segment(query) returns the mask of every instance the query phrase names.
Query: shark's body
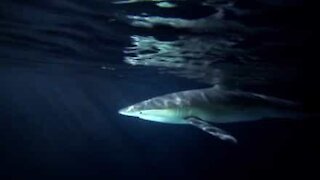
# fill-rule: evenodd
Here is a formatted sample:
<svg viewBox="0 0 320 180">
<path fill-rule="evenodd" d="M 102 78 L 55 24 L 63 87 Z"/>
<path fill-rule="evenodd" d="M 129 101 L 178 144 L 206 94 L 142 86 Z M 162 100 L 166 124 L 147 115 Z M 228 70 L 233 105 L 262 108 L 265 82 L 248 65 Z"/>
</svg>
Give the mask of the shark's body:
<svg viewBox="0 0 320 180">
<path fill-rule="evenodd" d="M 296 116 L 294 112 L 296 104 L 290 101 L 279 99 L 258 94 L 239 91 L 233 91 L 223 90 L 218 87 L 211 88 L 183 91 L 165 95 L 149 99 L 120 110 L 119 113 L 123 115 L 138 117 L 142 119 L 165 123 L 180 124 L 192 124 L 213 135 L 217 136 L 222 139 L 227 139 L 235 141 L 235 138 L 222 130 L 215 127 L 208 123 L 227 123 L 249 121 L 258 120 L 268 118 L 293 118 Z"/>
</svg>

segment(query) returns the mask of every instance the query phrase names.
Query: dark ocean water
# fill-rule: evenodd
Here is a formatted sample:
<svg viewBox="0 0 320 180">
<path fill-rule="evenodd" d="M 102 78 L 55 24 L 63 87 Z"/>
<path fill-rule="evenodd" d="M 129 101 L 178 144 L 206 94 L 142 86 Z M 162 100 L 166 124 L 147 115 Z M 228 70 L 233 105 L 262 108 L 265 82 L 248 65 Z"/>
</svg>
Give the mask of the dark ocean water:
<svg viewBox="0 0 320 180">
<path fill-rule="evenodd" d="M 219 84 L 231 89 L 239 89 L 283 98 L 301 103 L 309 111 L 318 112 L 318 107 L 312 104 L 318 103 L 317 68 L 314 48 L 311 44 L 314 35 L 311 5 L 302 0 L 289 1 L 255 0 L 230 1 L 224 0 L 203 2 L 194 0 L 173 2 L 176 7 L 166 8 L 157 6 L 155 2 L 140 2 L 128 4 L 115 4 L 106 0 L 1 0 L 0 8 L 0 179 L 169 179 L 272 179 L 298 177 L 309 180 L 315 174 L 317 153 L 315 148 L 318 144 L 316 118 L 307 118 L 298 120 L 276 119 L 246 123 L 224 124 L 219 126 L 238 138 L 239 144 L 235 145 L 221 141 L 193 127 L 148 122 L 119 115 L 118 109 L 161 94 L 191 89 L 208 87 Z"/>
</svg>

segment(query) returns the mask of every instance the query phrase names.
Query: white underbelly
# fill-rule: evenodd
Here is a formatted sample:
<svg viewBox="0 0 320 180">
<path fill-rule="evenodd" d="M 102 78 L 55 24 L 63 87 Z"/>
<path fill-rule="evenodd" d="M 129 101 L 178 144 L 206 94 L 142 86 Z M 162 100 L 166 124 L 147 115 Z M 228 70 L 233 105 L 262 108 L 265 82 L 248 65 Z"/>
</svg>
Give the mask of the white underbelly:
<svg viewBox="0 0 320 180">
<path fill-rule="evenodd" d="M 157 122 L 162 123 L 177 124 L 186 124 L 188 123 L 184 120 L 186 119 L 180 118 L 165 117 L 157 116 L 150 116 L 146 117 L 142 116 L 138 118 L 143 119 L 145 120 Z"/>
</svg>

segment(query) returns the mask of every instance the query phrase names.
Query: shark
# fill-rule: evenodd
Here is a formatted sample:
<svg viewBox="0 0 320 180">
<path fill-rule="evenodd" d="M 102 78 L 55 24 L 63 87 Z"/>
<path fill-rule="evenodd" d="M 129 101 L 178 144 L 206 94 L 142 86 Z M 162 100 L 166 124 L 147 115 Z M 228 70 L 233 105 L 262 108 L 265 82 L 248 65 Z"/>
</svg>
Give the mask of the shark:
<svg viewBox="0 0 320 180">
<path fill-rule="evenodd" d="M 146 100 L 121 109 L 118 112 L 119 114 L 162 123 L 191 125 L 200 129 L 205 132 L 222 140 L 229 141 L 236 143 L 238 142 L 236 138 L 228 132 L 217 127 L 216 124 L 242 122 L 249 121 L 253 121 L 271 118 L 296 118 L 299 116 L 295 113 L 299 104 L 291 101 L 265 95 L 237 90 L 227 90 L 217 85 L 209 88 L 188 90 L 179 92 L 176 92 L 155 97 Z"/>
</svg>

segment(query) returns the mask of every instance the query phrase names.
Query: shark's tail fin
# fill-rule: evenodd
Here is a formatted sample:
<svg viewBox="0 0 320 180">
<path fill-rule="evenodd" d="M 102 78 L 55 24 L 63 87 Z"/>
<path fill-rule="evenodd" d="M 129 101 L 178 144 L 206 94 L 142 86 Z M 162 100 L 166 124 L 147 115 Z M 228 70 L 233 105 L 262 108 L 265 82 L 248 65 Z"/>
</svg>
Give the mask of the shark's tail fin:
<svg viewBox="0 0 320 180">
<path fill-rule="evenodd" d="M 251 93 L 252 95 L 257 97 L 271 102 L 275 102 L 276 103 L 285 105 L 290 106 L 301 106 L 301 104 L 300 103 L 288 100 L 275 97 L 263 95 L 264 94 Z"/>
</svg>

